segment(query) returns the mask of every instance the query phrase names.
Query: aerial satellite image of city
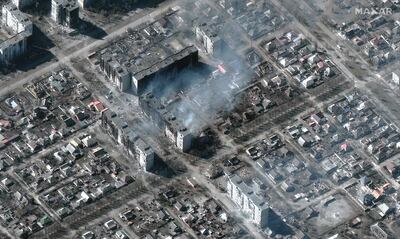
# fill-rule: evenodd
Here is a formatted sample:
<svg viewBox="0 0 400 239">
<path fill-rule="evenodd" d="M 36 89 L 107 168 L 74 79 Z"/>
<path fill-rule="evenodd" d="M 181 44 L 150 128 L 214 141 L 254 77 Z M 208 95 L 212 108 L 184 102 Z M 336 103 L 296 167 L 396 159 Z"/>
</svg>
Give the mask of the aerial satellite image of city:
<svg viewBox="0 0 400 239">
<path fill-rule="evenodd" d="M 0 0 L 0 239 L 400 239 L 400 0 Z"/>
</svg>

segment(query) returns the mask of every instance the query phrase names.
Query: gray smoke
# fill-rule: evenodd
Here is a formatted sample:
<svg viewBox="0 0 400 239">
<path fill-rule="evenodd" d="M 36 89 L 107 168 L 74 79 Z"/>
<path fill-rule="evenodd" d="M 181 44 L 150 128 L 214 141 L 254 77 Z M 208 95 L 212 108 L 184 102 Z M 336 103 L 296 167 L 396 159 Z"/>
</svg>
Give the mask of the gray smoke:
<svg viewBox="0 0 400 239">
<path fill-rule="evenodd" d="M 183 122 L 184 126 L 192 132 L 197 133 L 213 122 L 221 112 L 229 112 L 233 110 L 239 100 L 237 94 L 252 78 L 247 66 L 236 57 L 233 62 L 226 54 L 221 60 L 224 64 L 225 73 L 220 72 L 217 67 L 206 65 L 186 69 L 181 72 L 173 79 L 167 81 L 159 80 L 155 80 L 153 84 L 149 86 L 149 91 L 153 92 L 155 96 L 159 98 L 175 116 Z M 230 51 L 228 56 L 232 54 Z"/>
<path fill-rule="evenodd" d="M 155 96 L 162 100 L 175 115 L 179 119 L 183 122 L 184 126 L 192 132 L 197 133 L 209 125 L 212 124 L 221 112 L 229 112 L 234 109 L 239 100 L 237 94 L 244 86 L 248 85 L 253 76 L 247 64 L 234 51 L 226 45 L 215 61 L 219 61 L 226 71 L 226 73 L 221 72 L 216 65 L 212 65 L 200 64 L 200 66 L 194 66 L 183 70 L 171 80 L 156 79 L 148 86 L 147 91 L 152 91 Z M 189 29 L 180 29 L 185 32 L 192 32 L 191 25 Z M 156 76 L 162 78 L 166 78 L 165 73 Z M 193 35 L 190 39 L 196 39 Z M 188 20 L 184 22 L 192 22 Z"/>
</svg>

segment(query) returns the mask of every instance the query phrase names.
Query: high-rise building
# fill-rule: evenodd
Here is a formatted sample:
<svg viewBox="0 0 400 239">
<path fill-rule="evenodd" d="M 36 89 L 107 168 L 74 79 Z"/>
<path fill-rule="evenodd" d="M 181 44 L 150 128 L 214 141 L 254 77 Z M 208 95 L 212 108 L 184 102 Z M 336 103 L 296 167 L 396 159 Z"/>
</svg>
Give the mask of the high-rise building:
<svg viewBox="0 0 400 239">
<path fill-rule="evenodd" d="M 83 9 L 85 9 L 89 7 L 93 1 L 94 0 L 78 0 L 78 2 L 79 6 Z"/>
<path fill-rule="evenodd" d="M 143 94 L 139 99 L 139 104 L 141 108 L 146 115 L 152 122 L 154 124 L 163 131 L 166 136 L 177 148 L 183 152 L 186 152 L 190 150 L 192 146 L 193 136 L 189 129 L 185 127 L 181 119 L 176 118 L 176 116 L 170 111 L 151 93 Z"/>
<path fill-rule="evenodd" d="M 78 4 L 76 0 L 52 0 L 51 3 L 51 18 L 57 23 L 68 27 L 73 28 L 77 27 L 79 23 L 79 8 Z"/>
<path fill-rule="evenodd" d="M 400 80 L 399 76 L 400 78 L 400 73 L 398 72 L 392 72 L 392 82 L 397 85 L 400 85 Z"/>
<path fill-rule="evenodd" d="M 26 14 L 22 13 L 14 4 L 10 3 L 3 6 L 2 11 L 2 24 L 7 30 L 0 33 L 0 64 L 2 64 L 13 61 L 27 52 L 28 48 L 28 38 L 32 35 L 33 29 L 33 24 L 29 19 Z"/>
<path fill-rule="evenodd" d="M 146 143 L 141 139 L 138 139 L 135 144 L 136 148 L 137 156 L 139 160 L 139 164 L 143 170 L 147 171 L 151 170 L 154 166 L 154 162 L 155 154 L 153 149 Z"/>
<path fill-rule="evenodd" d="M 216 55 L 220 54 L 223 50 L 224 44 L 223 40 L 219 37 L 218 33 L 219 33 L 218 25 L 216 24 L 211 23 L 207 22 L 202 22 L 204 23 L 199 24 L 194 27 L 194 30 L 196 37 L 197 40 L 202 43 L 205 49 L 206 53 L 212 55 Z"/>
<path fill-rule="evenodd" d="M 156 154 L 152 148 L 144 140 L 140 138 L 138 134 L 129 127 L 127 123 L 120 119 L 113 111 L 107 110 L 102 113 L 101 124 L 103 128 L 118 144 L 123 146 L 128 153 L 128 155 L 138 160 L 140 165 L 143 170 L 148 171 L 154 167 L 155 162 L 154 162 Z"/>
<path fill-rule="evenodd" d="M 189 42 L 185 40 L 185 36 L 180 32 L 171 35 L 172 29 L 168 28 L 161 20 L 158 23 L 144 24 L 135 29 L 129 29 L 125 35 L 111 43 L 96 55 L 102 71 L 106 74 L 108 79 L 116 85 L 122 91 L 130 91 L 136 95 L 140 95 L 149 91 L 157 89 L 161 89 L 172 81 L 178 81 L 177 76 L 182 70 L 194 65 L 198 64 L 198 49 Z"/>
<path fill-rule="evenodd" d="M 248 216 L 250 221 L 260 227 L 264 227 L 269 225 L 269 224 L 277 221 L 278 217 L 273 211 L 265 200 L 265 199 L 260 197 L 256 195 L 253 189 L 249 186 L 238 176 L 238 175 L 234 174 L 228 177 L 227 188 L 227 192 L 229 197 L 240 209 L 244 214 Z"/>
<path fill-rule="evenodd" d="M 121 66 L 119 62 L 114 59 L 116 58 L 107 54 L 102 57 L 101 66 L 101 67 L 111 82 L 112 82 L 119 87 L 117 88 L 121 91 L 126 91 L 130 89 L 131 85 L 131 74 L 127 69 L 125 66 Z"/>
</svg>

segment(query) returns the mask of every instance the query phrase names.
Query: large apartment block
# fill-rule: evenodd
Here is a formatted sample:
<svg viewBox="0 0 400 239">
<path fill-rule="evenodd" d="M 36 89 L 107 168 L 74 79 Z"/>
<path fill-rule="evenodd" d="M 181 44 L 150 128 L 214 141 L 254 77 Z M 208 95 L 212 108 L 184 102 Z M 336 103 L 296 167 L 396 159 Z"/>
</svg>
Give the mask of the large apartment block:
<svg viewBox="0 0 400 239">
<path fill-rule="evenodd" d="M 76 0 L 52 0 L 51 3 L 51 18 L 57 23 L 61 25 L 63 25 L 67 27 L 74 28 L 78 26 L 79 22 L 79 6 Z"/>
<path fill-rule="evenodd" d="M 118 144 L 123 146 L 126 151 L 127 151 L 129 156 L 134 157 L 138 160 L 141 168 L 145 171 L 149 171 L 154 167 L 154 163 L 156 155 L 154 150 L 144 140 L 140 138 L 138 134 L 113 112 L 109 110 L 102 112 L 101 124 L 103 128 Z"/>
<path fill-rule="evenodd" d="M 163 88 L 163 86 L 173 83 L 178 73 L 185 68 L 198 64 L 198 50 L 191 42 L 184 40 L 184 35 L 180 32 L 175 32 L 167 27 L 167 20 L 162 19 L 158 21 L 150 24 L 144 24 L 134 31 L 129 29 L 123 37 L 117 39 L 104 48 L 98 51 L 97 58 L 101 68 L 111 82 L 118 86 L 119 90 L 124 91 L 130 91 L 135 94 L 138 95 L 157 89 Z"/>
<path fill-rule="evenodd" d="M 0 32 L 0 64 L 2 64 L 13 61 L 19 57 L 25 54 L 28 48 L 28 38 L 32 35 L 33 29 L 33 24 L 29 19 L 26 14 L 22 13 L 14 4 L 10 3 L 3 6 L 2 11 L 2 28 Z"/>
<path fill-rule="evenodd" d="M 159 128 L 164 131 L 165 136 L 180 150 L 183 152 L 187 152 L 191 149 L 194 136 L 193 135 L 188 128 L 185 127 L 181 119 L 177 118 L 171 111 L 171 110 L 166 107 L 151 93 L 143 94 L 139 99 L 139 104 L 141 108 L 146 115 L 151 121 L 154 124 Z"/>
<path fill-rule="evenodd" d="M 262 198 L 256 195 L 253 189 L 249 186 L 238 176 L 238 175 L 234 174 L 228 177 L 227 188 L 227 192 L 229 197 L 240 209 L 244 214 L 248 216 L 251 222 L 262 228 L 268 225 L 271 220 L 276 220 L 276 215 L 269 206 L 267 202 Z"/>
</svg>

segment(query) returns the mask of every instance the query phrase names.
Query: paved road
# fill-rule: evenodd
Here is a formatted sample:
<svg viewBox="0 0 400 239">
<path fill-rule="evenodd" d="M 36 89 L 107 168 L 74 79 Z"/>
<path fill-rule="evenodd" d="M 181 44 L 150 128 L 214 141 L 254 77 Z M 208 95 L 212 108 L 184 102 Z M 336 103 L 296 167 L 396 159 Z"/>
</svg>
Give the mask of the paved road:
<svg viewBox="0 0 400 239">
<path fill-rule="evenodd" d="M 35 202 L 39 204 L 44 211 L 54 220 L 58 222 L 60 222 L 60 221 L 59 217 L 55 214 L 55 212 L 47 207 L 46 206 L 41 200 L 38 195 L 33 192 L 16 173 L 12 172 L 11 175 L 12 176 L 14 180 L 16 180 L 28 195 L 35 199 Z"/>
<path fill-rule="evenodd" d="M 222 192 L 203 175 L 201 167 L 194 166 L 189 162 L 193 160 L 195 161 L 199 160 L 193 156 L 179 152 L 174 146 L 170 146 L 170 151 L 187 169 L 187 173 L 195 180 L 197 184 L 206 189 L 213 198 L 220 202 L 225 209 L 229 215 L 239 218 L 243 219 L 242 222 L 243 225 L 252 236 L 257 239 L 261 239 L 265 238 L 257 227 L 246 219 L 240 212 L 238 207 L 227 197 L 227 194 Z M 151 137 L 146 138 L 147 142 L 157 151 L 162 150 L 161 145 L 165 148 L 165 141 L 161 142 L 160 138 L 156 138 L 153 136 L 147 135 Z"/>
<path fill-rule="evenodd" d="M 41 68 L 31 74 L 25 78 L 15 82 L 1 89 L 0 90 L 0 96 L 3 96 L 13 91 L 14 89 L 22 87 L 25 84 L 51 71 L 59 66 L 68 62 L 72 59 L 76 57 L 82 56 L 86 56 L 92 51 L 96 48 L 109 41 L 124 33 L 129 28 L 133 28 L 137 26 L 146 22 L 153 21 L 155 16 L 160 14 L 176 4 L 180 0 L 171 0 L 165 4 L 155 9 L 151 12 L 143 17 L 131 22 L 129 22 L 125 25 L 111 32 L 109 32 L 107 36 L 102 39 L 92 42 L 72 53 L 64 56 L 58 59 L 59 61 L 50 64 L 43 68 Z M 54 51 L 57 55 L 61 55 L 59 51 Z"/>
<path fill-rule="evenodd" d="M 383 86 L 387 86 L 387 84 L 381 76 L 371 69 L 370 64 L 366 61 L 364 56 L 355 50 L 350 43 L 342 39 L 322 23 L 318 22 L 316 30 L 321 31 L 327 36 L 324 39 L 324 46 L 330 56 L 347 78 L 352 80 L 355 84 L 355 86 L 364 91 L 368 96 L 372 97 L 373 102 L 378 106 L 375 108 L 378 114 L 383 114 L 391 120 L 397 126 L 399 118 L 394 112 L 388 108 L 387 102 L 381 101 L 382 97 L 375 92 L 367 83 L 373 81 L 379 82 Z M 348 55 L 356 56 L 361 68 L 365 71 L 365 76 L 361 80 L 356 76 L 347 68 L 343 59 L 349 59 Z M 371 161 L 375 169 L 389 182 L 396 188 L 400 188 L 400 184 L 395 181 L 391 176 L 372 160 Z M 391 104 L 400 105 L 400 101 L 397 94 L 388 86 L 386 93 L 390 95 L 392 100 Z M 303 33 L 314 41 L 318 41 L 312 32 L 300 23 L 298 23 L 298 26 Z M 333 49 L 329 50 L 330 46 L 336 46 L 336 42 L 345 45 L 345 50 L 339 52 Z M 367 155 L 364 151 L 360 152 L 367 158 L 371 159 L 371 156 Z"/>
<path fill-rule="evenodd" d="M 238 214 L 239 209 L 227 196 L 227 194 L 223 193 L 211 183 L 208 180 L 204 175 L 202 175 L 200 167 L 195 167 L 186 162 L 186 165 L 189 170 L 190 174 L 195 181 L 200 185 L 201 185 L 207 189 L 212 197 L 222 203 L 227 210 L 229 214 L 243 219 L 242 223 L 253 236 L 254 238 L 259 239 L 264 238 L 259 229 L 246 218 L 239 212 Z"/>
</svg>

